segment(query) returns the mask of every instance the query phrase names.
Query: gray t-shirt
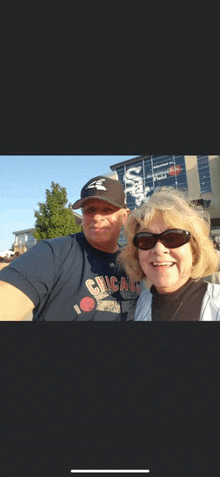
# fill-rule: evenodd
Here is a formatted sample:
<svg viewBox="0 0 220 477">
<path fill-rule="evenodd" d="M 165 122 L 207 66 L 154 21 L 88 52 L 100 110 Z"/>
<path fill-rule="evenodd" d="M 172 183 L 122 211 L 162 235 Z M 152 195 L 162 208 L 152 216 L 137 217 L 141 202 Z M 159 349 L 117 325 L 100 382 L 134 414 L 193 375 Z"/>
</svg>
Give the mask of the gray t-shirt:
<svg viewBox="0 0 220 477">
<path fill-rule="evenodd" d="M 110 321 L 133 320 L 135 307 L 138 296 L 139 286 L 127 278 L 124 273 L 119 271 L 116 265 L 117 252 L 112 254 L 103 252 L 96 249 L 89 244 L 82 233 L 41 241 L 30 250 L 14 261 L 0 272 L 0 279 L 13 285 L 26 294 L 34 302 L 33 321 Z"/>
</svg>

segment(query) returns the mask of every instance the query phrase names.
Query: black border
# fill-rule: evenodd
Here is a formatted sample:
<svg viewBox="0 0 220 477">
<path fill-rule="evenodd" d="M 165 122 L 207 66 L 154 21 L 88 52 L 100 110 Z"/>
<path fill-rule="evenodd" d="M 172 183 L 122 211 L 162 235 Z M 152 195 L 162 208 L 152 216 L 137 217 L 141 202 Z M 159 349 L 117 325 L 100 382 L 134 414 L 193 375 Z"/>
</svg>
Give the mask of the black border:
<svg viewBox="0 0 220 477">
<path fill-rule="evenodd" d="M 112 468 L 151 469 L 150 475 L 215 475 L 219 469 L 218 455 L 220 436 L 219 403 L 219 349 L 220 329 L 217 323 L 34 323 L 0 323 L 2 384 L 1 389 L 2 410 L 0 440 L 2 452 L 1 466 L 4 476 L 23 475 L 70 475 L 70 470 L 77 468 Z"/>
</svg>

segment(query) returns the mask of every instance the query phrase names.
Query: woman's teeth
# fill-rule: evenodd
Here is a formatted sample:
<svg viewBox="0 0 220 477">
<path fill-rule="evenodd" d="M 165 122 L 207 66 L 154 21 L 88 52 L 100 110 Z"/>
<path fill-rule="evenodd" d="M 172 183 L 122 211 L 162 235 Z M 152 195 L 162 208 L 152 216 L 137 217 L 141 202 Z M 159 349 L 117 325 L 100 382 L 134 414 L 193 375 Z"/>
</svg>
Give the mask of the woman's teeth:
<svg viewBox="0 0 220 477">
<path fill-rule="evenodd" d="M 155 267 L 160 266 L 171 266 L 175 264 L 172 262 L 154 262 L 151 264 Z"/>
</svg>

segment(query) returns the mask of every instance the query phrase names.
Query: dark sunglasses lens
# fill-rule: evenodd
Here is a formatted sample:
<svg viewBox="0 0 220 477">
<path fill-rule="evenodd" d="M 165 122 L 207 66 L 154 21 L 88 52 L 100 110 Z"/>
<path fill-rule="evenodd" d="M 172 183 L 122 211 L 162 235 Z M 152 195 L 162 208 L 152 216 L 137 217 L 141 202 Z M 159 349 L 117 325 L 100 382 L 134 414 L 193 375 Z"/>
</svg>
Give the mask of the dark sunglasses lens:
<svg viewBox="0 0 220 477">
<path fill-rule="evenodd" d="M 181 230 L 173 232 L 168 232 L 165 234 L 164 235 L 161 240 L 164 245 L 170 248 L 177 248 L 189 242 L 190 238 L 190 234 L 188 234 L 184 231 Z"/>
<path fill-rule="evenodd" d="M 174 231 L 166 231 L 161 235 L 160 240 L 166 247 L 174 249 L 179 247 L 189 242 L 192 235 L 186 231 L 177 229 Z M 134 246 L 142 250 L 149 250 L 155 247 L 157 240 L 154 236 L 149 233 L 142 232 L 136 235 L 133 241 Z"/>
<path fill-rule="evenodd" d="M 149 234 L 149 235 L 140 234 L 135 237 L 133 242 L 135 246 L 136 247 L 142 250 L 149 250 L 155 246 L 156 242 L 156 241 L 153 236 Z"/>
</svg>

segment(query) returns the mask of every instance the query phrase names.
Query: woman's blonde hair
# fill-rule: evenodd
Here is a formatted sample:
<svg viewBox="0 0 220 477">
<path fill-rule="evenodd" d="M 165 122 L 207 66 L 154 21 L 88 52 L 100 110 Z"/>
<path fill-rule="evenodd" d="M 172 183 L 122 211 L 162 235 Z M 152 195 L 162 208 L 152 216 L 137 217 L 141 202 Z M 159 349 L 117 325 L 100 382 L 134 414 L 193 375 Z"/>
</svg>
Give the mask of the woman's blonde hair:
<svg viewBox="0 0 220 477">
<path fill-rule="evenodd" d="M 147 202 L 131 212 L 127 220 L 125 227 L 125 232 L 127 236 L 127 244 L 119 256 L 118 261 L 120 268 L 125 269 L 129 277 L 135 281 L 139 281 L 146 277 L 140 265 L 138 255 L 138 250 L 133 244 L 133 237 L 141 230 L 147 228 L 158 215 L 162 217 L 168 227 L 188 230 L 192 236 L 190 243 L 195 257 L 191 272 L 191 278 L 195 280 L 211 275 L 217 270 L 218 260 L 210 235 L 210 217 L 208 213 L 204 211 L 202 207 L 198 207 L 191 202 L 185 193 L 172 187 L 161 187 L 154 192 Z"/>
</svg>

